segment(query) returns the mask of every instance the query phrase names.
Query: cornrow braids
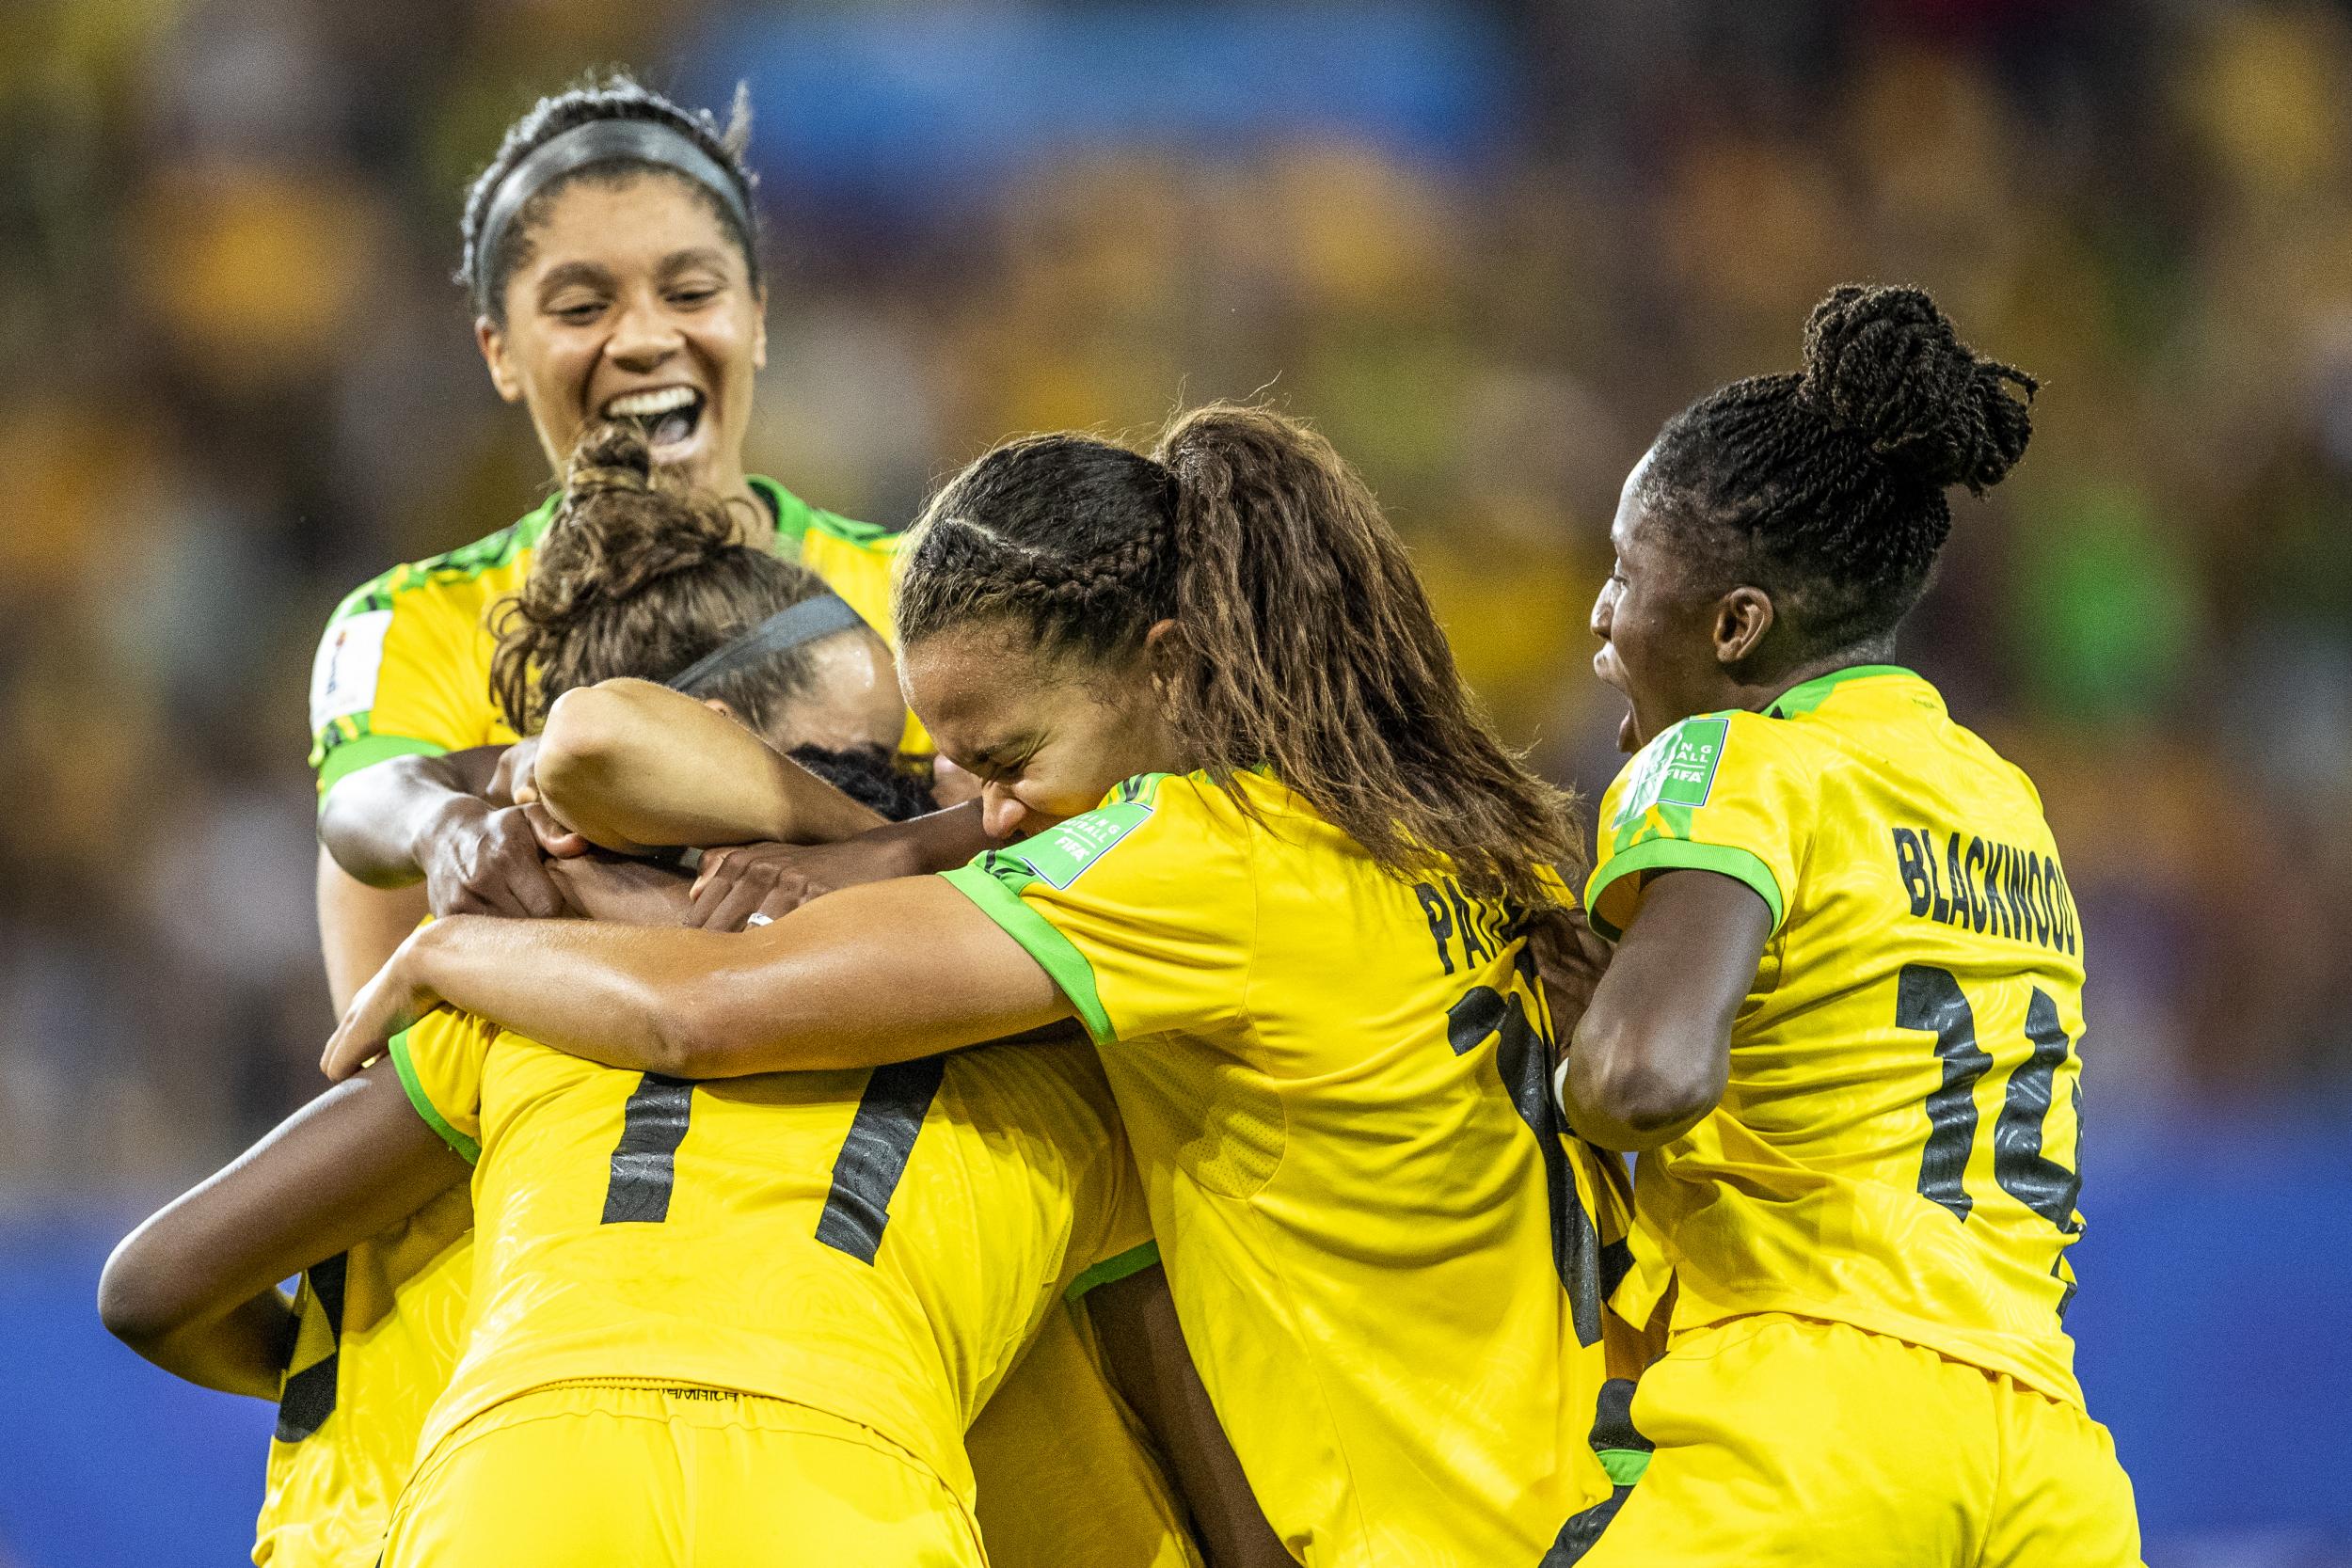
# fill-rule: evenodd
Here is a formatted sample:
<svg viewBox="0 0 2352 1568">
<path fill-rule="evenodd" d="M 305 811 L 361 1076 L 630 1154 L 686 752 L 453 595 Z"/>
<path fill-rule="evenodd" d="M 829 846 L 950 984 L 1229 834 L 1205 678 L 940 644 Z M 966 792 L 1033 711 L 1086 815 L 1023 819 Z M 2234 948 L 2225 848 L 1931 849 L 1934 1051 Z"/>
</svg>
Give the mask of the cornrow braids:
<svg viewBox="0 0 2352 1568">
<path fill-rule="evenodd" d="M 564 92 L 543 98 L 509 127 L 496 153 L 469 187 L 461 219 L 461 257 L 453 280 L 483 302 L 495 325 L 505 325 L 504 292 L 508 281 L 532 255 L 532 236 L 558 193 L 579 180 L 617 181 L 659 172 L 679 180 L 708 207 L 724 230 L 737 239 L 754 289 L 761 279 L 754 173 L 742 155 L 749 141 L 751 116 L 747 87 L 739 84 L 723 127 L 708 111 L 690 111 L 620 71 L 599 80 L 592 74 Z M 532 152 L 567 131 L 599 121 L 642 121 L 661 125 L 683 135 L 723 171 L 752 226 L 746 233 L 717 195 L 670 165 L 631 159 L 600 162 L 556 177 L 541 187 L 506 226 L 492 256 L 480 254 L 485 219 L 504 180 Z"/>
<path fill-rule="evenodd" d="M 901 647 L 970 621 L 1002 619 L 1033 638 L 1041 651 L 1108 661 L 1138 656 L 1154 624 L 1174 623 L 1152 653 L 1179 745 L 1248 813 L 1255 810 L 1236 776 L 1263 766 L 1385 867 L 1401 875 L 1447 868 L 1482 894 L 1509 895 L 1531 911 L 1555 911 L 1585 863 L 1565 795 L 1534 776 L 1499 740 L 1463 682 L 1407 554 L 1360 478 L 1316 432 L 1267 408 L 1217 404 L 1177 418 L 1149 457 L 1082 435 L 1042 436 L 1007 444 L 978 460 L 935 495 L 905 548 L 897 602 Z"/>
<path fill-rule="evenodd" d="M 1951 524 L 1947 488 L 1961 483 L 1980 497 L 2020 460 L 2031 434 L 2029 406 L 2039 383 L 2020 369 L 1975 355 L 1930 296 L 1917 288 L 1846 285 L 1817 305 L 1806 325 L 1803 372 L 1751 377 L 1719 388 L 1667 422 L 1652 451 L 1642 496 L 1723 578 L 1751 581 L 1770 593 L 1791 640 L 1783 646 L 1792 661 L 1884 642 L 1924 592 Z"/>
<path fill-rule="evenodd" d="M 742 539 L 725 502 L 654 468 L 645 436 L 631 424 L 591 426 L 568 465 L 564 494 L 537 550 L 522 589 L 494 608 L 491 684 L 508 723 L 519 736 L 536 733 L 555 699 L 569 689 L 625 675 L 664 681 L 789 606 L 825 592 L 816 575 Z M 780 705 L 804 691 L 815 676 L 809 647 L 795 647 L 722 673 L 696 692 L 723 700 L 755 729 L 766 731 Z"/>
</svg>

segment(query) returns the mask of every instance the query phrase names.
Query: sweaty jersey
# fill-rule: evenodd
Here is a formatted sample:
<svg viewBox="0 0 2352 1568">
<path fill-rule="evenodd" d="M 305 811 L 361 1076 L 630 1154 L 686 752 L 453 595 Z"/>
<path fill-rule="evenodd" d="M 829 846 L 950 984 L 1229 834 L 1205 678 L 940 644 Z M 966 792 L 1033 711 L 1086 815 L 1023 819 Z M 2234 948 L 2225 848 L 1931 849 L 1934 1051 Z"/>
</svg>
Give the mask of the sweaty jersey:
<svg viewBox="0 0 2352 1568">
<path fill-rule="evenodd" d="M 1100 1070 L 1083 1045 L 1028 1046 L 927 1058 L 867 1071 L 781 1073 L 699 1083 L 585 1063 L 467 1015 L 436 1013 L 393 1041 L 390 1054 L 415 1109 L 460 1153 L 474 1161 L 475 1275 L 468 1341 L 448 1386 L 426 1422 L 421 1454 L 474 1415 L 532 1388 L 590 1379 L 709 1386 L 794 1401 L 862 1423 L 926 1463 L 970 1505 L 974 1484 L 961 1439 L 971 1419 L 1064 1293 L 1154 1260 L 1133 1164 Z"/>
<path fill-rule="evenodd" d="M 1092 1034 L 1131 1135 L 1189 1349 L 1264 1513 L 1295 1555 L 1310 1565 L 1389 1562 L 1538 1563 L 1573 1513 L 1612 1494 L 1587 1438 L 1603 1376 L 1599 1299 L 1613 1276 L 1623 1212 L 1606 1163 L 1582 1143 L 1563 1143 L 1546 1086 L 1549 1022 L 1511 910 L 1470 896 L 1449 877 L 1399 880 L 1273 778 L 1243 774 L 1256 821 L 1204 775 L 1130 779 L 1096 810 L 946 875 L 1045 969 Z"/>
<path fill-rule="evenodd" d="M 506 529 L 447 554 L 397 567 L 351 593 L 331 617 L 315 657 L 310 694 L 310 756 L 322 799 L 343 776 L 401 754 L 433 754 L 516 740 L 490 690 L 490 671 L 496 641 L 489 617 L 497 603 L 519 591 L 561 499 L 560 493 Z M 807 566 L 885 638 L 892 637 L 891 583 L 898 534 L 812 507 L 766 477 L 751 476 L 748 482 L 775 517 L 777 550 Z"/>
<path fill-rule="evenodd" d="M 1677 1281 L 1676 1329 L 1771 1310 L 1842 1322 L 1905 1340 L 2080 1403 L 2061 1315 L 2074 1286 L 2063 1254 L 2078 1233 L 2079 1061 L 2084 973 L 2078 920 L 2035 788 L 2023 773 L 1949 717 L 1937 690 L 1907 669 L 1864 665 L 1800 684 L 1765 709 L 1694 716 L 1661 734 L 1630 761 L 1601 800 L 1601 855 L 1586 891 L 1592 925 L 1613 941 L 1636 915 L 1643 872 L 1695 867 L 1740 879 L 1770 907 L 1773 933 L 1731 1032 L 1729 1085 L 1717 1110 L 1641 1164 L 1635 1204 L 1644 1244 L 1655 1237 Z M 1629 1318 L 1645 1318 L 1648 1303 L 1620 1300 Z"/>
<path fill-rule="evenodd" d="M 262 1568 L 372 1568 L 379 1560 L 392 1506 L 408 1481 L 426 1415 L 446 1384 L 462 1342 L 471 1273 L 471 1207 L 466 1191 L 444 1193 L 389 1231 L 307 1270 L 295 1304 L 296 1332 L 282 1386 L 252 1560 Z"/>
</svg>

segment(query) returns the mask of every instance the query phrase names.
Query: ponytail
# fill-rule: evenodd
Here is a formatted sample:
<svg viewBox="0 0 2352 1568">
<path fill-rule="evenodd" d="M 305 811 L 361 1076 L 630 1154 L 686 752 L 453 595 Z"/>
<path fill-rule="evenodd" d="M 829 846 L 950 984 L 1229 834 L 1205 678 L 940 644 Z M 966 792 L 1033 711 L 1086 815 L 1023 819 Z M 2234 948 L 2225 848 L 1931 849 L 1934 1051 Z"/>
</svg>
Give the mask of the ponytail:
<svg viewBox="0 0 2352 1568">
<path fill-rule="evenodd" d="M 1153 624 L 1175 623 L 1151 655 L 1168 693 L 1168 721 L 1186 755 L 1249 811 L 1235 776 L 1263 766 L 1392 872 L 1449 869 L 1476 893 L 1509 895 L 1533 911 L 1562 902 L 1548 868 L 1576 880 L 1584 860 L 1565 794 L 1534 776 L 1500 740 L 1463 681 L 1408 556 L 1362 481 L 1317 432 L 1264 407 L 1216 404 L 1179 417 L 1148 457 L 1074 434 L 1025 438 L 985 455 L 936 495 L 908 548 L 898 594 L 901 646 L 964 620 L 1003 615 L 1025 622 L 1043 649 L 1107 659 L 1138 654 Z"/>
</svg>

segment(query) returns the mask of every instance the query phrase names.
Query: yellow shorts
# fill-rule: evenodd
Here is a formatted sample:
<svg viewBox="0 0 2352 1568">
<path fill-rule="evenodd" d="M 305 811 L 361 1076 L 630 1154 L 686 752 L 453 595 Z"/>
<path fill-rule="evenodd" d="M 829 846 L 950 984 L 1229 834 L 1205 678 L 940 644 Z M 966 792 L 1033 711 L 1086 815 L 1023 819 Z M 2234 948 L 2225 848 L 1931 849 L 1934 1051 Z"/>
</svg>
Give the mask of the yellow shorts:
<svg viewBox="0 0 2352 1568">
<path fill-rule="evenodd" d="M 2141 1561 L 2134 1496 L 2106 1431 L 2078 1407 L 2044 1396 L 2011 1380 L 1847 1324 L 1761 1313 L 1683 1335 L 1642 1377 L 1631 1408 L 1633 1426 L 1655 1447 L 1647 1466 L 1585 1557 L 1581 1568 L 1682 1568 L 1686 1565 L 1903 1565 L 1907 1568 L 2122 1568 Z"/>
<path fill-rule="evenodd" d="M 779 1568 L 783 1565 L 921 1565 L 925 1568 L 982 1568 L 986 1560 L 971 1517 L 949 1486 L 912 1456 L 856 1423 L 788 1402 L 720 1390 L 578 1384 L 547 1387 L 500 1403 L 451 1433 L 429 1454 L 394 1510 L 383 1561 L 387 1568 Z"/>
</svg>

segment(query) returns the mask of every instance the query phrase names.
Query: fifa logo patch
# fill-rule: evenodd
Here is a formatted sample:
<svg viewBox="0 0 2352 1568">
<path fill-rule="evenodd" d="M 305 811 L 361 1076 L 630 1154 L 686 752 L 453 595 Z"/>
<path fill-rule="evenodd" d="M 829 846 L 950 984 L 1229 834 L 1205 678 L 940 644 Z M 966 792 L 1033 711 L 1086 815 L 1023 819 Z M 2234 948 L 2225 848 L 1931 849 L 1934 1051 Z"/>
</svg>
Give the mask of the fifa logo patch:
<svg viewBox="0 0 2352 1568">
<path fill-rule="evenodd" d="M 1152 816 L 1152 807 L 1141 801 L 1117 801 L 1073 818 L 1033 837 L 1006 853 L 1027 866 L 1041 879 L 1064 892 L 1084 872 Z"/>
<path fill-rule="evenodd" d="M 1624 825 L 1659 804 L 1695 808 L 1707 803 L 1727 738 L 1729 716 L 1718 715 L 1688 719 L 1659 736 L 1642 752 L 1612 824 Z"/>
</svg>

